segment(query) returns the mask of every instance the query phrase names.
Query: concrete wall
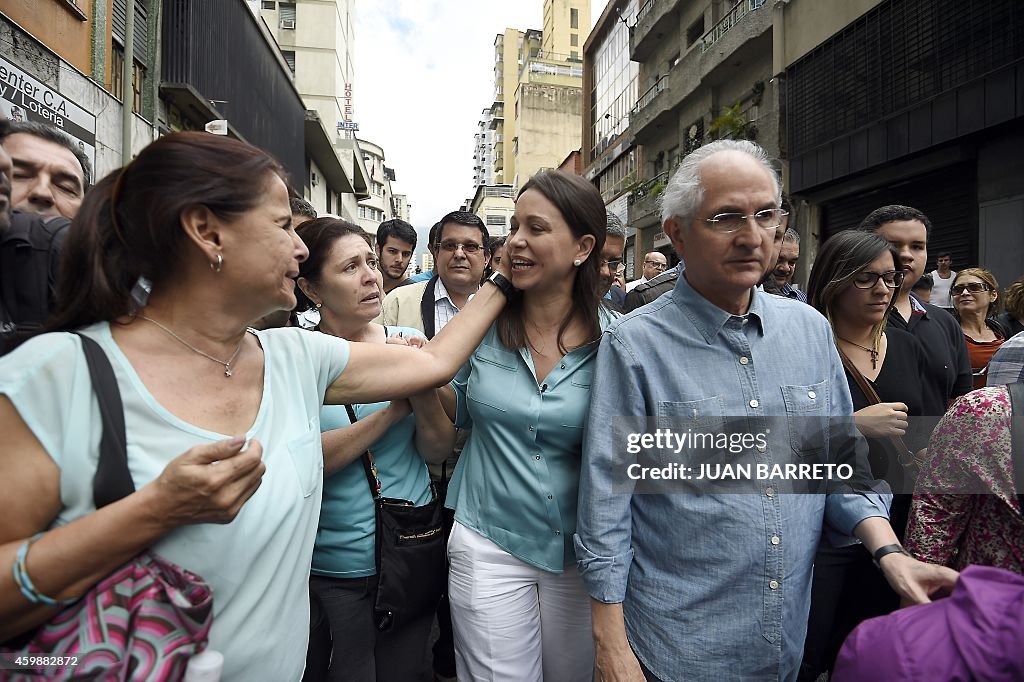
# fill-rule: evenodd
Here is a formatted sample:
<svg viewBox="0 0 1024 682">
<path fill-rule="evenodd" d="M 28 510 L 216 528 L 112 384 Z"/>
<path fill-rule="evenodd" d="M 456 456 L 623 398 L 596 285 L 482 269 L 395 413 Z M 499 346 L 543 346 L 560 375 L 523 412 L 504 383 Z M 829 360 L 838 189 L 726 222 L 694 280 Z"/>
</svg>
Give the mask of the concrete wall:
<svg viewBox="0 0 1024 682">
<path fill-rule="evenodd" d="M 557 168 L 569 152 L 579 148 L 582 132 L 582 89 L 538 84 L 523 84 L 519 92 L 520 116 L 518 121 L 519 153 L 516 161 L 517 173 L 517 186 L 521 187 L 529 178 L 541 168 Z"/>
</svg>

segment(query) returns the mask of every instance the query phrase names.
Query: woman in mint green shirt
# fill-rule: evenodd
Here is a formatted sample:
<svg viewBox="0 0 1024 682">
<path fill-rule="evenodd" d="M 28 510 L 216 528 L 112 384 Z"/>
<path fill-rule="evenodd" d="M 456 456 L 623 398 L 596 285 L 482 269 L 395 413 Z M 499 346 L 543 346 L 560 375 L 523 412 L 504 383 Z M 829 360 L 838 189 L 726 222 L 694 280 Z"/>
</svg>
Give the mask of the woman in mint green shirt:
<svg viewBox="0 0 1024 682">
<path fill-rule="evenodd" d="M 325 479 L 323 499 L 313 556 L 311 585 L 321 601 L 331 626 L 334 651 L 328 681 L 404 682 L 422 678 L 429 671 L 425 658 L 433 611 L 391 632 L 379 633 L 374 624 L 375 558 L 375 509 L 360 458 L 367 448 L 373 453 L 384 497 L 408 500 L 419 506 L 433 499 L 425 460 L 442 461 L 451 454 L 455 432 L 433 389 L 405 400 L 352 405 L 358 421 L 352 424 L 343 405 L 325 405 L 321 410 L 322 445 L 326 456 L 336 456 L 345 466 Z M 319 332 L 351 341 L 385 344 L 388 337 L 423 337 L 419 331 L 408 327 L 386 327 L 371 321 L 381 313 L 382 277 L 369 235 L 348 221 L 321 217 L 303 224 L 297 233 L 309 249 L 309 258 L 301 264 L 298 286 L 305 299 L 320 312 Z"/>
<path fill-rule="evenodd" d="M 587 413 L 593 364 L 604 319 L 599 292 L 607 214 L 598 191 L 584 179 L 555 170 L 536 174 L 519 193 L 504 254 L 512 269 L 512 282 L 519 291 L 457 377 L 458 426 L 473 426 L 450 485 L 446 505 L 455 509 L 455 524 L 449 544 L 450 571 L 449 590 L 459 679 L 590 681 L 595 667 L 589 601 L 576 569 L 572 541 L 575 526 L 583 424 Z"/>
<path fill-rule="evenodd" d="M 309 629 L 308 579 L 321 502 L 323 474 L 337 465 L 321 448 L 320 409 L 323 404 L 366 403 L 412 395 L 449 381 L 470 355 L 504 303 L 504 295 L 488 284 L 424 349 L 356 342 L 296 329 L 246 330 L 256 319 L 295 306 L 294 279 L 309 252 L 293 230 L 284 169 L 266 153 L 240 141 L 199 132 L 164 135 L 89 191 L 65 239 L 52 331 L 29 340 L 0 360 L 0 489 L 5 516 L 0 528 L 0 642 L 33 630 L 59 612 L 53 602 L 74 601 L 146 548 L 205 579 L 215 595 L 209 647 L 224 654 L 223 682 L 266 680 L 294 682 L 303 675 Z M 103 426 L 79 338 L 72 330 L 95 339 L 110 360 L 124 406 L 127 461 L 137 491 L 96 511 L 91 490 Z M 17 560 L 31 579 L 17 586 L 12 568 Z"/>
</svg>

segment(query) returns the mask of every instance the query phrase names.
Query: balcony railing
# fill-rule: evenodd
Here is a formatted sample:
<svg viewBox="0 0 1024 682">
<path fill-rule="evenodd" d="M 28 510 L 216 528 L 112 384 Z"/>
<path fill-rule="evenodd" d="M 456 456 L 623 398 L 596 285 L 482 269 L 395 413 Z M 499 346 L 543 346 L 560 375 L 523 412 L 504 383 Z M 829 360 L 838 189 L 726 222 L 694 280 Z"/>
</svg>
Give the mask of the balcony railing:
<svg viewBox="0 0 1024 682">
<path fill-rule="evenodd" d="M 723 18 L 702 37 L 702 52 L 706 51 L 712 47 L 727 32 L 747 15 L 751 12 L 761 8 L 765 4 L 765 0 L 740 0 Z"/>
<path fill-rule="evenodd" d="M 640 8 L 637 14 L 635 24 L 633 25 L 639 24 L 644 18 L 654 7 L 657 1 L 658 0 L 647 0 Z"/>
<path fill-rule="evenodd" d="M 641 96 L 631 111 L 631 115 L 635 116 L 644 108 L 651 103 L 656 96 L 665 89 L 667 81 L 667 77 L 663 76 Z"/>
</svg>

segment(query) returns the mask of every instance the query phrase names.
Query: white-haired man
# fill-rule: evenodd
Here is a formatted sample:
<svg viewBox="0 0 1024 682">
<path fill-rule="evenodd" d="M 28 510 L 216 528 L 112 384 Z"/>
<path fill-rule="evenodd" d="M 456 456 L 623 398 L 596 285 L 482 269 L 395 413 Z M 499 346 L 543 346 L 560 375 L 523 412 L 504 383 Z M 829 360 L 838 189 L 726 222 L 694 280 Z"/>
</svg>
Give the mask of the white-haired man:
<svg viewBox="0 0 1024 682">
<path fill-rule="evenodd" d="M 616 428 L 617 417 L 656 417 L 658 425 L 676 420 L 711 430 L 733 421 L 772 431 L 763 444 L 751 445 L 742 454 L 767 465 L 815 456 L 817 461 L 863 463 L 863 444 L 850 419 L 839 420 L 805 440 L 806 421 L 852 414 L 852 401 L 827 320 L 806 304 L 754 290 L 774 260 L 782 222 L 780 183 L 763 150 L 751 142 L 717 141 L 687 156 L 665 190 L 663 228 L 686 265 L 673 291 L 612 324 L 604 334 L 598 356 L 584 446 L 576 546 L 579 568 L 591 597 L 598 667 L 605 680 L 754 679 L 795 680 L 803 650 L 813 558 L 825 525 L 841 536 L 856 536 L 875 557 L 890 583 L 907 599 L 926 602 L 929 593 L 956 580 L 952 570 L 918 562 L 903 551 L 888 521 L 888 495 L 870 492 L 779 494 L 789 483 L 752 479 L 736 494 L 645 494 L 626 469 Z"/>
</svg>

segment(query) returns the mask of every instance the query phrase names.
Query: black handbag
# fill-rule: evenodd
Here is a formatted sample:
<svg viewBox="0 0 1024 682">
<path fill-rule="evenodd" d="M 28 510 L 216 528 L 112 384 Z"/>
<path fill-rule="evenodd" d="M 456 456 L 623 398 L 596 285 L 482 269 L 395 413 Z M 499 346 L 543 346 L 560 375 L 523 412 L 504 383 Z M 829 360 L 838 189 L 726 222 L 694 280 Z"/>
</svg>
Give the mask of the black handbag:
<svg viewBox="0 0 1024 682">
<path fill-rule="evenodd" d="M 375 557 L 377 584 L 374 600 L 376 628 L 382 632 L 397 629 L 414 620 L 434 611 L 444 590 L 447 577 L 446 548 L 442 511 L 443 502 L 431 484 L 432 501 L 419 507 L 409 500 L 382 497 L 375 461 L 368 449 L 361 458 L 370 492 L 375 504 L 376 531 L 375 536 Z M 354 411 L 350 405 L 345 405 L 352 424 L 357 421 Z"/>
</svg>

